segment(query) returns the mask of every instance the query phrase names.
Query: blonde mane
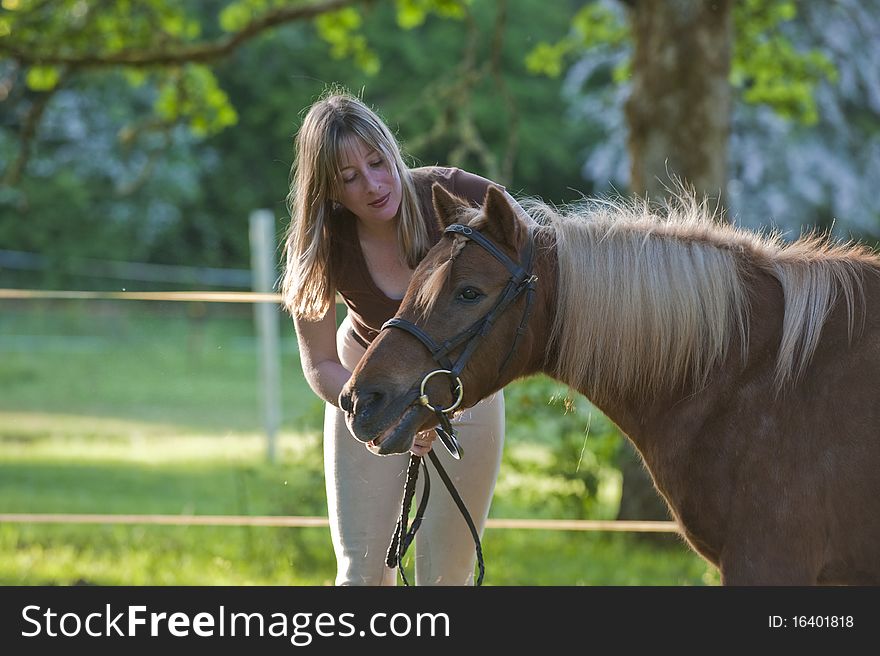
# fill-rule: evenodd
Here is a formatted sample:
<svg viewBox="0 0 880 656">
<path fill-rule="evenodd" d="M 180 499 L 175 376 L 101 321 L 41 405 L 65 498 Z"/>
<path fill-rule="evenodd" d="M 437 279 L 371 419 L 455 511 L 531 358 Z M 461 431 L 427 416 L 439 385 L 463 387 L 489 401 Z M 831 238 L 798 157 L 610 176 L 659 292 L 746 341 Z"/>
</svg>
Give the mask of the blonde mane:
<svg viewBox="0 0 880 656">
<path fill-rule="evenodd" d="M 726 357 L 732 337 L 737 335 L 747 356 L 749 314 L 748 273 L 750 267 L 761 267 L 779 280 L 784 294 L 783 333 L 776 363 L 775 380 L 777 391 L 801 376 L 817 346 L 823 325 L 840 294 L 846 301 L 851 336 L 857 300 L 862 300 L 862 275 L 865 263 L 880 267 L 880 259 L 861 246 L 834 244 L 813 234 L 786 244 L 778 233 L 764 235 L 742 229 L 723 221 L 703 204 L 683 195 L 659 210 L 641 201 L 593 201 L 560 212 L 540 203 L 530 203 L 530 215 L 554 233 L 559 261 L 558 305 L 551 337 L 559 350 L 558 376 L 572 386 L 586 385 L 600 395 L 627 390 L 637 393 L 690 381 L 697 390 L 704 384 L 712 368 Z"/>
<path fill-rule="evenodd" d="M 786 243 L 778 233 L 760 234 L 729 224 L 693 197 L 683 195 L 659 209 L 639 200 L 592 200 L 558 210 L 532 198 L 520 201 L 527 213 L 557 246 L 559 272 L 556 312 L 550 339 L 558 351 L 557 376 L 574 388 L 590 388 L 595 394 L 640 393 L 689 381 L 699 390 L 713 368 L 727 356 L 732 337 L 737 336 L 747 357 L 749 314 L 748 272 L 761 268 L 781 282 L 784 298 L 783 331 L 776 364 L 775 381 L 777 391 L 801 376 L 818 345 L 823 325 L 840 295 L 846 302 L 850 335 L 854 329 L 856 304 L 862 301 L 862 277 L 866 267 L 880 268 L 880 258 L 863 246 L 831 243 L 828 239 L 812 234 Z M 447 280 L 455 259 L 468 240 L 457 236 L 452 241 L 450 255 L 429 272 L 415 299 L 426 317 Z M 480 228 L 487 220 L 480 210 L 463 208 L 457 221 Z"/>
</svg>

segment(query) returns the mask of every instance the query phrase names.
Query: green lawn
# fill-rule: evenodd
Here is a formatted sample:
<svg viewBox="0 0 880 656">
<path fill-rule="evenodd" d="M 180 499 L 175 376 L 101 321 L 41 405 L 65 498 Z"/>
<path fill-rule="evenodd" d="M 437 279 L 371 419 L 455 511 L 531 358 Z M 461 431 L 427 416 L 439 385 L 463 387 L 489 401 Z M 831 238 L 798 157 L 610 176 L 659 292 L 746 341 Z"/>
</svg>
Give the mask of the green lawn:
<svg viewBox="0 0 880 656">
<path fill-rule="evenodd" d="M 156 305 L 120 302 L 20 303 L 0 303 L 0 513 L 228 514 L 239 515 L 326 515 L 320 439 L 321 405 L 301 378 L 292 329 L 285 322 L 282 383 L 283 419 L 275 463 L 268 462 L 260 420 L 256 362 L 250 308 L 208 307 L 197 312 L 183 304 Z M 109 585 L 331 585 L 335 564 L 327 528 L 305 528 L 1 523 L 0 528 L 0 585 L 29 585 L 89 583 Z M 616 472 L 603 464 L 603 453 L 616 443 L 601 418 L 593 419 L 589 439 L 583 433 L 589 407 L 575 399 L 573 413 L 547 401 L 563 393 L 555 383 L 541 378 L 508 387 L 508 439 L 492 512 L 493 517 L 612 517 L 620 485 Z M 671 535 L 661 544 L 626 534 L 494 529 L 483 535 L 487 585 L 715 585 L 718 574 Z"/>
</svg>

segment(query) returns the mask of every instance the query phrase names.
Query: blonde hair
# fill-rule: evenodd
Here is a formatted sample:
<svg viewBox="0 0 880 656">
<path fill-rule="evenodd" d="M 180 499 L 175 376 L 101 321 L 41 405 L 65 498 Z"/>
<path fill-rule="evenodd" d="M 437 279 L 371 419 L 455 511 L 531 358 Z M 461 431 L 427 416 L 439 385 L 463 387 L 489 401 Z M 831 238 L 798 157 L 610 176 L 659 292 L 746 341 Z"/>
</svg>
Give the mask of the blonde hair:
<svg viewBox="0 0 880 656">
<path fill-rule="evenodd" d="M 597 202 L 569 217 L 549 211 L 539 220 L 553 224 L 561 265 L 559 288 L 560 313 L 556 314 L 552 337 L 560 348 L 559 373 L 565 381 L 587 381 L 603 395 L 619 389 L 645 390 L 690 379 L 697 389 L 705 383 L 712 367 L 726 356 L 731 336 L 738 335 L 745 359 L 748 340 L 749 295 L 747 289 L 750 268 L 766 271 L 780 282 L 784 298 L 784 317 L 775 373 L 776 391 L 801 378 L 819 342 L 820 332 L 839 295 L 845 299 L 850 336 L 854 327 L 856 305 L 862 301 L 862 275 L 880 264 L 875 254 L 855 244 L 838 244 L 809 234 L 792 243 L 785 243 L 778 233 L 758 234 L 721 221 L 695 198 L 678 198 L 658 214 L 644 202 Z"/>
<path fill-rule="evenodd" d="M 316 320 L 323 317 L 334 301 L 336 285 L 331 267 L 331 236 L 334 229 L 331 220 L 336 204 L 334 199 L 342 196 L 341 157 L 354 138 L 380 153 L 388 164 L 394 168 L 401 181 L 402 196 L 399 213 L 398 242 L 401 258 L 411 267 L 415 267 L 430 247 L 430 238 L 419 208 L 410 170 L 403 160 L 399 144 L 383 120 L 361 100 L 343 89 L 334 86 L 310 107 L 295 138 L 295 157 L 290 176 L 291 182 L 287 202 L 291 219 L 285 240 L 284 267 L 280 289 L 284 307 L 292 315 L 309 320 Z"/>
</svg>

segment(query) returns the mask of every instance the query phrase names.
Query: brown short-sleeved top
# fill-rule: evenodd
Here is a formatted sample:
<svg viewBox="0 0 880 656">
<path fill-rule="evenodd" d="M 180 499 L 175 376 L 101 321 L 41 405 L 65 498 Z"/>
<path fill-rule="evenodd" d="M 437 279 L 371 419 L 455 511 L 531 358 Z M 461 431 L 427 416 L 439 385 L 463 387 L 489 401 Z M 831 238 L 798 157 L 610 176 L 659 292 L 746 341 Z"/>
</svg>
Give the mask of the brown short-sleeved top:
<svg viewBox="0 0 880 656">
<path fill-rule="evenodd" d="M 363 343 L 369 343 L 376 337 L 384 322 L 393 317 L 398 311 L 400 300 L 389 298 L 377 287 L 370 274 L 357 235 L 356 216 L 342 206 L 332 214 L 333 234 L 331 238 L 332 270 L 336 290 L 345 302 L 356 337 Z M 432 184 L 438 182 L 451 193 L 470 202 L 475 206 L 482 204 L 491 181 L 457 168 L 435 167 L 421 167 L 411 170 L 421 214 L 427 226 L 431 244 L 436 243 L 442 236 L 432 204 Z"/>
</svg>

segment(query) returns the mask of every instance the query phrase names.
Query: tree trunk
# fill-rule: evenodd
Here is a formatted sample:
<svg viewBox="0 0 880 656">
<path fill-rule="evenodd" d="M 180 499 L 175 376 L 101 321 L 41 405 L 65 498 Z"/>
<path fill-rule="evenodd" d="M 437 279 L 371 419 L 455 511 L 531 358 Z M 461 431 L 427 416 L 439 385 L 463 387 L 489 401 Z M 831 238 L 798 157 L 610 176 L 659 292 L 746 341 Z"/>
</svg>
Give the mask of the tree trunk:
<svg viewBox="0 0 880 656">
<path fill-rule="evenodd" d="M 733 40 L 732 17 L 733 0 L 625 0 L 635 46 L 632 67 L 632 91 L 625 108 L 629 131 L 628 148 L 631 164 L 631 185 L 633 194 L 659 201 L 680 189 L 681 182 L 701 196 L 723 204 L 724 198 L 732 94 L 729 78 Z M 623 519 L 668 519 L 668 512 L 633 446 L 628 441 L 619 462 L 624 482 L 618 518 Z"/>
<path fill-rule="evenodd" d="M 629 0 L 629 18 L 635 45 L 632 67 L 632 92 L 625 108 L 629 131 L 628 147 L 631 163 L 631 181 L 633 193 L 659 199 L 667 195 L 677 176 L 699 193 L 722 200 L 726 179 L 727 147 L 729 132 L 732 94 L 729 81 L 732 47 L 732 0 Z"/>
</svg>

